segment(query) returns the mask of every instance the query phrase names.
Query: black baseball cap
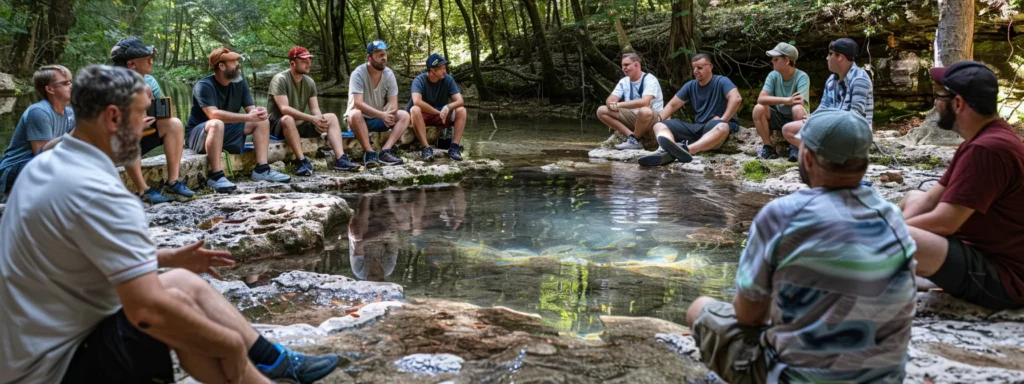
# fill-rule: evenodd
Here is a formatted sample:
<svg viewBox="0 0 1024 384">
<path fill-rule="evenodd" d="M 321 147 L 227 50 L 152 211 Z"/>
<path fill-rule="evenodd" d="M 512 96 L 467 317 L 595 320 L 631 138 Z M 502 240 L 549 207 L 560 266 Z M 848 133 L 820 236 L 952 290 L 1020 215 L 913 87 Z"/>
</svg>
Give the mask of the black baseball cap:
<svg viewBox="0 0 1024 384">
<path fill-rule="evenodd" d="M 110 51 L 110 58 L 116 66 L 125 66 L 127 61 L 150 56 L 154 53 L 154 46 L 148 46 L 144 45 L 139 37 L 131 36 L 120 40 Z"/>
<path fill-rule="evenodd" d="M 829 48 L 832 51 L 843 55 L 850 61 L 854 61 L 858 55 L 859 49 L 858 44 L 853 40 L 849 38 L 840 38 L 830 43 Z"/>
<path fill-rule="evenodd" d="M 974 109 L 991 112 L 996 110 L 998 94 L 998 80 L 994 72 L 982 63 L 968 60 L 963 60 L 946 67 L 934 67 L 930 69 L 931 79 L 954 94 L 959 95 Z"/>
<path fill-rule="evenodd" d="M 441 55 L 437 53 L 432 53 L 428 58 L 426 62 L 427 69 L 430 69 L 438 67 L 442 65 L 446 65 L 448 63 L 446 59 Z"/>
</svg>

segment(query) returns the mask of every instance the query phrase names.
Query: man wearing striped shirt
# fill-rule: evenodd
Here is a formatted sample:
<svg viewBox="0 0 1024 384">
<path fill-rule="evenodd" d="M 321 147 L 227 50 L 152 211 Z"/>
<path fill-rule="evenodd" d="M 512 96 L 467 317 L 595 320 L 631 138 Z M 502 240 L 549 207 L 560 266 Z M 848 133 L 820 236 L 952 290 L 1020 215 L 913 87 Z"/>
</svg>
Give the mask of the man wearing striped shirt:
<svg viewBox="0 0 1024 384">
<path fill-rule="evenodd" d="M 831 109 L 814 113 L 800 133 L 799 168 L 802 181 L 810 187 L 772 201 L 754 219 L 746 246 L 740 258 L 736 280 L 737 293 L 731 304 L 701 297 L 690 306 L 687 316 L 704 363 L 730 383 L 814 382 L 847 383 L 903 383 L 915 304 L 914 255 L 918 249 L 898 208 L 877 195 L 872 188 L 860 184 L 868 166 L 868 155 L 873 135 L 866 120 L 854 112 Z"/>
<path fill-rule="evenodd" d="M 836 109 L 855 112 L 866 119 L 870 127 L 873 115 L 873 85 L 869 74 L 855 63 L 859 51 L 857 43 L 853 40 L 848 38 L 840 38 L 830 43 L 827 61 L 828 68 L 833 74 L 827 79 L 822 99 L 817 110 Z M 792 145 L 789 160 L 791 162 L 797 162 L 797 149 L 800 145 L 801 140 L 797 135 L 807 120 L 790 122 L 783 127 L 783 133 L 786 140 Z"/>
</svg>

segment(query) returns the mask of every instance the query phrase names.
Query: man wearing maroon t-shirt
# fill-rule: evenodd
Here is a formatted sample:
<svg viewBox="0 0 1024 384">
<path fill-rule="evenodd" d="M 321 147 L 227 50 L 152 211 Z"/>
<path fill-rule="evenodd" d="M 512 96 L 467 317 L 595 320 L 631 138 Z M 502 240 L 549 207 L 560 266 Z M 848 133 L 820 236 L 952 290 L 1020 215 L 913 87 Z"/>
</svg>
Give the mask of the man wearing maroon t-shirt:
<svg viewBox="0 0 1024 384">
<path fill-rule="evenodd" d="M 940 116 L 939 127 L 957 132 L 965 141 L 959 146 L 949 167 L 936 186 L 926 192 L 911 191 L 900 204 L 912 236 L 917 244 L 917 274 L 930 280 L 950 294 L 991 309 L 1024 308 L 1024 143 L 996 112 L 998 88 L 996 75 L 981 63 L 961 60 L 950 67 L 931 68 L 936 108 Z"/>
</svg>

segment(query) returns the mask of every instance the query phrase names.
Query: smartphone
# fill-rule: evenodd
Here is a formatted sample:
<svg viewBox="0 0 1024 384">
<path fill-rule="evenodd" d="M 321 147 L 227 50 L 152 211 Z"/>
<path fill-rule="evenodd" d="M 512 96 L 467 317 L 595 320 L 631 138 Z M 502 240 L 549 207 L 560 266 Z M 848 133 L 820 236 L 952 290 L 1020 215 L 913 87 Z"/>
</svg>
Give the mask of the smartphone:
<svg viewBox="0 0 1024 384">
<path fill-rule="evenodd" d="M 171 98 L 167 97 L 162 97 L 153 100 L 150 107 L 147 111 L 147 116 L 154 117 L 158 119 L 166 119 L 172 117 L 172 107 Z"/>
</svg>

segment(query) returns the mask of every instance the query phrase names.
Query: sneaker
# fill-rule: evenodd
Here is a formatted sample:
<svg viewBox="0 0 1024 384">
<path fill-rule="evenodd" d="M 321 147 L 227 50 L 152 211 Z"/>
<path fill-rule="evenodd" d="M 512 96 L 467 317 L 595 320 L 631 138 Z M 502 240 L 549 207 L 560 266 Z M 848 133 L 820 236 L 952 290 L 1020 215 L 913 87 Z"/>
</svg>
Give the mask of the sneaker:
<svg viewBox="0 0 1024 384">
<path fill-rule="evenodd" d="M 395 150 L 392 148 L 387 149 L 381 149 L 379 157 L 380 162 L 386 165 L 401 165 L 404 161 L 395 154 Z"/>
<path fill-rule="evenodd" d="M 160 191 L 155 188 L 149 187 L 141 196 L 142 201 L 153 205 L 157 204 L 168 203 L 174 200 L 163 195 Z"/>
<path fill-rule="evenodd" d="M 228 193 L 234 191 L 237 187 L 225 177 L 222 177 L 216 180 L 212 179 L 207 179 L 206 185 L 213 189 L 218 193 Z"/>
<path fill-rule="evenodd" d="M 693 160 L 692 155 L 689 153 L 688 148 L 685 143 L 681 145 L 674 142 L 666 137 L 659 136 L 657 140 L 660 147 L 677 160 L 683 163 L 688 163 Z"/>
<path fill-rule="evenodd" d="M 433 148 L 432 148 L 428 146 L 422 149 L 422 157 L 424 161 L 430 162 L 434 161 Z"/>
<path fill-rule="evenodd" d="M 774 159 L 779 157 L 774 147 L 770 145 L 763 145 L 759 153 L 758 157 L 762 159 Z"/>
<path fill-rule="evenodd" d="M 275 343 L 275 348 L 280 352 L 280 356 L 272 366 L 257 364 L 256 368 L 265 376 L 274 381 L 285 380 L 302 384 L 312 383 L 330 374 L 339 364 L 341 357 L 335 354 L 307 355 L 296 352 Z"/>
<path fill-rule="evenodd" d="M 256 181 L 268 181 L 285 183 L 290 181 L 292 177 L 279 172 L 269 168 L 266 172 L 258 173 L 254 170 L 251 175 L 251 178 Z"/>
<path fill-rule="evenodd" d="M 313 168 L 308 158 L 304 158 L 301 160 L 296 160 L 296 167 L 295 174 L 298 176 L 313 176 Z"/>
<path fill-rule="evenodd" d="M 379 156 L 377 152 L 372 151 L 364 152 L 363 162 L 365 167 L 369 169 L 370 168 L 375 168 L 380 166 Z"/>
<path fill-rule="evenodd" d="M 459 161 L 463 160 L 463 156 L 461 154 L 462 147 L 456 143 L 451 143 L 448 152 L 448 157 L 454 160 Z"/>
<path fill-rule="evenodd" d="M 172 184 L 166 184 L 162 187 L 164 191 L 179 195 L 188 198 L 194 197 L 195 193 L 187 187 L 185 183 L 179 180 Z"/>
<path fill-rule="evenodd" d="M 799 148 L 791 144 L 790 143 L 790 148 L 788 160 L 790 162 L 797 162 L 798 160 L 799 152 Z"/>
<path fill-rule="evenodd" d="M 341 158 L 337 159 L 332 168 L 337 171 L 359 171 L 360 166 L 350 161 L 347 154 L 343 154 Z"/>
<path fill-rule="evenodd" d="M 661 166 L 666 165 L 675 161 L 675 159 L 672 155 L 667 152 L 663 151 L 658 151 L 657 153 L 650 155 L 642 157 L 638 160 L 638 164 L 642 166 Z"/>
<path fill-rule="evenodd" d="M 622 143 L 615 146 L 615 148 L 619 150 L 636 149 L 643 149 L 643 146 L 637 140 L 633 135 L 629 135 L 626 140 Z"/>
</svg>

